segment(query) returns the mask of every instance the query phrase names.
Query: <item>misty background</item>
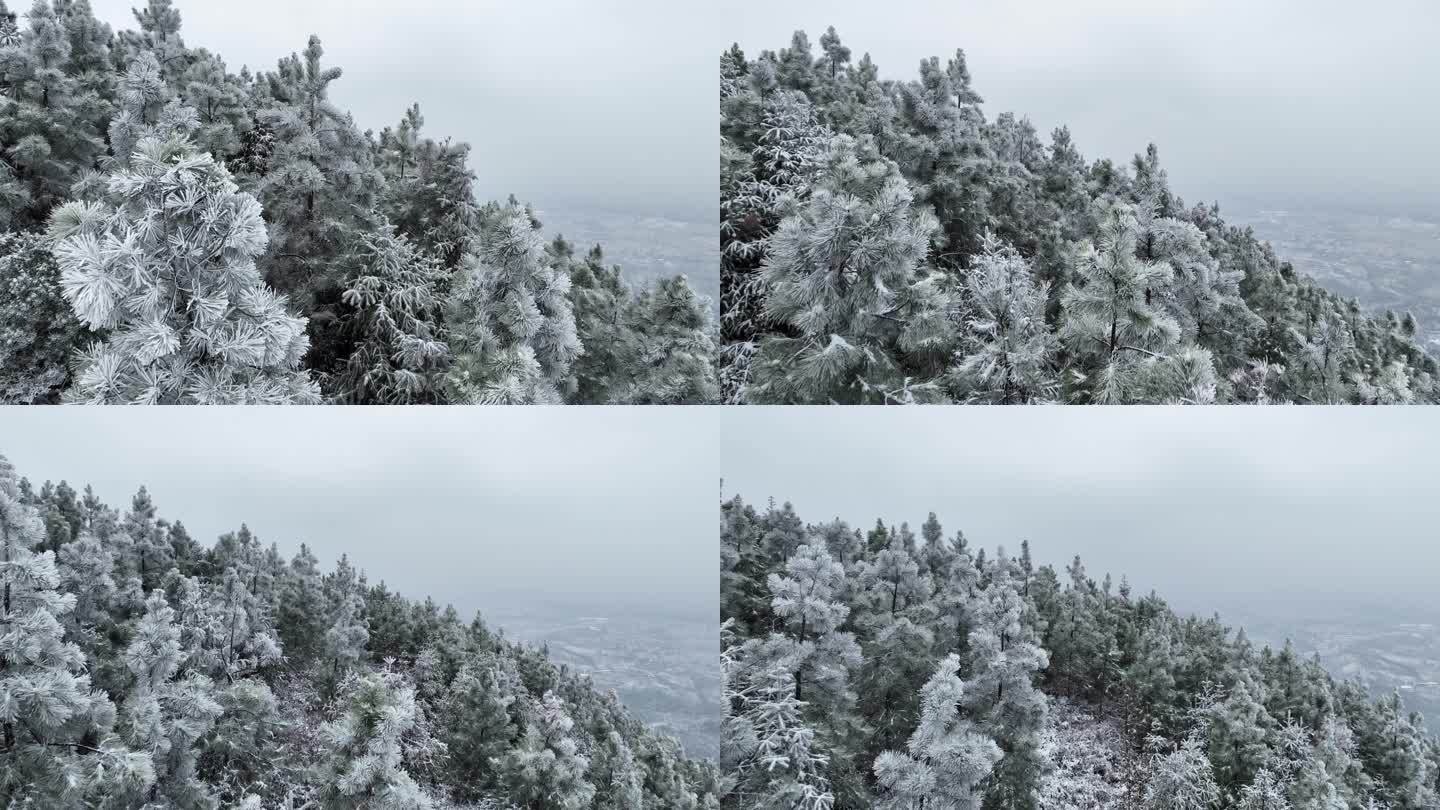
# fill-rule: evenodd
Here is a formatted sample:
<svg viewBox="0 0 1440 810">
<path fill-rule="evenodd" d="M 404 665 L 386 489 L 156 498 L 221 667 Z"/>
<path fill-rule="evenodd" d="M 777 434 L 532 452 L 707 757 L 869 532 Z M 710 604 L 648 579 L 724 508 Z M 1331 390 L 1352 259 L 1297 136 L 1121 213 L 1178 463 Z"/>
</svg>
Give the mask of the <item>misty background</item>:
<svg viewBox="0 0 1440 810">
<path fill-rule="evenodd" d="M 736 41 L 749 56 L 788 47 L 793 30 L 805 29 L 818 55 L 820 35 L 832 24 L 857 61 L 868 50 L 885 80 L 917 79 L 920 59 L 937 55 L 943 64 L 961 46 L 990 121 L 1006 110 L 1030 118 L 1046 144 L 1054 127 L 1069 125 L 1077 148 L 1090 161 L 1108 157 L 1123 166 L 1154 141 L 1174 192 L 1190 204 L 1217 202 L 1230 225 L 1250 226 L 1286 260 L 1336 293 L 1355 298 L 1371 313 L 1411 311 L 1419 319 L 1419 338 L 1433 354 L 1440 350 L 1440 163 L 1434 158 L 1440 111 L 1430 100 L 1440 91 L 1440 6 L 1421 0 L 1383 0 L 1361 4 L 1331 0 L 1185 0 L 1178 2 L 1123 0 L 1008 2 L 1001 0 L 897 0 L 885 3 L 833 4 L 812 0 L 785 0 L 729 14 L 713 39 L 717 53 Z"/>
<path fill-rule="evenodd" d="M 1321 194 L 1438 201 L 1440 162 L 1433 159 L 1433 143 L 1440 130 L 1440 110 L 1426 102 L 1440 87 L 1440 53 L 1430 46 L 1440 32 L 1440 7 L 1422 0 L 1390 0 L 1361 4 L 1327 0 L 1276 0 L 1260 4 L 1236 0 L 1101 0 L 1080 4 L 1051 0 L 1016 4 L 999 0 L 906 0 L 841 6 L 816 0 L 786 0 L 728 16 L 713 40 L 717 53 L 736 41 L 752 57 L 761 50 L 788 47 L 793 30 L 804 29 L 815 46 L 828 25 L 834 25 L 856 61 L 868 50 L 884 79 L 914 79 L 921 59 L 938 55 L 943 63 L 961 46 L 990 120 L 1005 110 L 1029 117 L 1045 139 L 1054 127 L 1068 123 L 1080 152 L 1092 160 L 1105 157 L 1124 163 L 1155 141 L 1175 191 L 1191 203 L 1244 195 Z"/>
<path fill-rule="evenodd" d="M 560 232 L 583 250 L 601 241 L 610 262 L 622 264 L 632 281 L 685 272 L 696 290 L 718 300 L 717 183 L 715 54 L 702 47 L 718 13 L 711 4 L 675 4 L 654 0 L 542 0 L 518 4 L 493 0 L 413 0 L 404 3 L 350 2 L 346 0 L 252 0 L 241 7 L 211 0 L 177 0 L 185 43 L 221 54 L 230 70 L 273 71 L 279 59 L 304 50 L 312 32 L 323 40 L 325 65 L 343 68 L 343 76 L 332 85 L 332 101 L 354 114 L 358 127 L 375 131 L 398 124 L 409 105 L 419 102 L 428 137 L 468 142 L 480 200 L 504 200 L 510 193 L 535 205 L 549 238 Z M 144 0 L 91 0 L 97 16 L 118 30 L 139 28 L 130 9 Z"/>
<path fill-rule="evenodd" d="M 767 498 L 791 502 L 807 524 L 840 518 L 867 532 L 879 517 L 892 526 L 906 521 L 916 533 L 930 511 L 935 511 L 949 538 L 962 529 L 971 545 L 1017 553 L 1027 539 L 1037 566 L 1050 563 L 1065 582 L 1064 566 L 1078 553 L 1090 577 L 1126 576 L 1138 596 L 1153 590 L 1182 613 L 1219 617 L 1232 628 L 1244 627 L 1253 641 L 1278 647 L 1290 639 L 1302 654 L 1316 653 L 1335 676 L 1361 679 L 1377 696 L 1399 689 L 1408 707 L 1440 718 L 1440 545 L 1435 542 L 1440 510 L 1433 483 L 1440 478 L 1440 417 L 1431 409 L 1098 407 L 969 407 L 904 409 L 726 409 L 722 415 L 724 490 L 764 510 Z"/>
<path fill-rule="evenodd" d="M 678 737 L 692 756 L 716 758 L 719 738 L 718 590 L 713 563 L 716 540 L 714 502 L 718 430 L 685 408 L 171 408 L 10 408 L 0 409 L 0 450 L 33 485 L 66 480 L 79 492 L 88 483 L 105 503 L 124 512 L 140 485 L 146 486 L 161 518 L 181 522 L 203 547 L 245 523 L 265 545 L 274 542 L 288 561 L 304 541 L 328 572 L 343 553 L 369 578 L 414 600 L 453 605 L 466 622 L 477 612 L 508 637 L 547 646 L 552 659 L 588 673 L 601 689 L 614 689 L 637 717 Z"/>
<path fill-rule="evenodd" d="M 766 497 L 792 501 L 803 520 L 813 523 L 839 517 L 867 531 L 879 517 L 891 525 L 906 521 L 915 530 L 935 510 L 949 537 L 960 528 L 972 543 L 1017 553 L 1026 538 L 1038 563 L 1051 563 L 1059 572 L 1078 553 L 1093 577 L 1127 575 L 1137 594 L 1155 589 L 1176 607 L 1205 614 L 1273 603 L 1308 609 L 1387 604 L 1429 621 L 1440 617 L 1440 594 L 1435 587 L 1440 548 L 1434 541 L 1440 506 L 1432 491 L 1440 475 L 1440 416 L 1426 409 L 1222 408 L 1131 407 L 1127 408 L 934 408 L 876 411 L 856 409 L 725 409 L 723 447 L 725 490 L 763 508 Z"/>
<path fill-rule="evenodd" d="M 713 569 L 715 432 L 670 409 L 588 408 L 562 414 L 557 409 L 431 408 L 264 409 L 259 408 L 139 409 L 5 409 L 0 420 L 0 450 L 31 483 L 66 480 L 79 491 L 88 483 L 105 502 L 124 511 L 139 486 L 146 485 L 163 519 L 183 521 L 192 536 L 208 547 L 221 534 L 247 524 L 266 545 L 274 540 L 287 560 L 306 542 L 328 570 L 343 552 L 370 577 L 413 598 L 452 603 L 463 613 L 520 605 L 558 604 L 595 610 L 626 606 L 691 614 L 719 612 Z"/>
</svg>

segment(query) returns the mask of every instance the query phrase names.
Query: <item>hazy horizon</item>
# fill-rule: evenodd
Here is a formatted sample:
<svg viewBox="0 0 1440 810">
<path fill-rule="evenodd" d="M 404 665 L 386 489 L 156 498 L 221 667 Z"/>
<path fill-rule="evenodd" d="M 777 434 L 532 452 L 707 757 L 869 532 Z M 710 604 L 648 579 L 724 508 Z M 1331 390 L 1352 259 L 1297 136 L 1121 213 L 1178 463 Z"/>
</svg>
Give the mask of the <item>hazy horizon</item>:
<svg viewBox="0 0 1440 810">
<path fill-rule="evenodd" d="M 1419 205 L 1432 212 L 1440 208 L 1440 165 L 1430 156 L 1440 114 L 1416 100 L 1433 96 L 1440 70 L 1440 55 L 1425 45 L 1440 33 L 1440 8 L 1414 0 L 1390 0 L 1366 5 L 1288 0 L 1260 5 L 1234 0 L 1165 4 L 1112 0 L 1082 6 L 1055 1 L 1021 4 L 984 0 L 907 0 L 879 5 L 836 6 L 812 0 L 793 0 L 731 15 L 713 40 L 717 52 L 737 42 L 749 57 L 788 46 L 793 30 L 805 29 L 818 55 L 820 34 L 832 24 L 856 60 L 869 51 L 883 79 L 915 80 L 920 59 L 935 55 L 946 61 L 961 46 L 990 121 L 1006 110 L 1031 119 L 1047 144 L 1052 128 L 1068 124 L 1079 151 L 1090 160 L 1108 157 L 1124 164 L 1155 141 L 1173 190 L 1191 204 L 1219 200 L 1222 210 L 1246 197 L 1364 200 L 1366 205 Z"/>
<path fill-rule="evenodd" d="M 0 450 L 37 489 L 46 480 L 67 480 L 79 492 L 89 482 L 103 502 L 124 512 L 139 486 L 146 485 L 162 519 L 183 522 L 191 536 L 208 548 L 219 535 L 247 524 L 263 543 L 276 542 L 287 561 L 306 542 L 328 571 L 343 552 L 370 577 L 413 599 L 452 603 L 464 615 L 524 604 L 610 612 L 647 607 L 690 616 L 718 611 L 713 570 L 715 433 L 683 417 L 687 409 L 601 408 L 398 408 L 291 409 L 245 408 L 150 409 L 68 408 L 8 408 L 0 425 Z"/>
<path fill-rule="evenodd" d="M 1127 576 L 1137 594 L 1153 589 L 1181 610 L 1235 616 L 1263 610 L 1393 610 L 1418 620 L 1440 618 L 1440 597 L 1432 587 L 1440 550 L 1433 542 L 1433 527 L 1440 525 L 1440 501 L 1429 496 L 1429 483 L 1440 474 L 1440 423 L 1425 409 L 1270 408 L 934 408 L 882 410 L 874 409 L 727 409 L 722 450 L 726 497 L 737 493 L 762 510 L 768 497 L 791 502 L 807 524 L 840 518 L 865 531 L 879 518 L 915 529 L 935 510 L 949 537 L 962 529 L 972 544 L 1016 553 L 1027 538 L 1037 564 L 1049 563 L 1059 572 L 1079 553 L 1092 577 Z"/>
<path fill-rule="evenodd" d="M 332 85 L 332 101 L 354 113 L 359 128 L 377 131 L 398 123 L 411 103 L 420 103 L 427 136 L 469 142 L 479 197 L 502 200 L 511 193 L 553 213 L 571 207 L 704 219 L 717 210 L 713 98 L 715 55 L 696 45 L 709 29 L 709 11 L 648 0 L 637 2 L 565 0 L 527 4 L 426 0 L 406 4 L 403 14 L 387 4 L 354 4 L 336 0 L 255 0 L 239 14 L 228 4 L 176 0 L 184 43 L 220 54 L 230 70 L 273 71 L 279 59 L 304 49 L 311 33 L 321 36 L 327 66 L 341 66 L 345 74 Z M 130 10 L 139 0 L 91 0 L 97 16 L 116 30 L 139 30 Z"/>
</svg>

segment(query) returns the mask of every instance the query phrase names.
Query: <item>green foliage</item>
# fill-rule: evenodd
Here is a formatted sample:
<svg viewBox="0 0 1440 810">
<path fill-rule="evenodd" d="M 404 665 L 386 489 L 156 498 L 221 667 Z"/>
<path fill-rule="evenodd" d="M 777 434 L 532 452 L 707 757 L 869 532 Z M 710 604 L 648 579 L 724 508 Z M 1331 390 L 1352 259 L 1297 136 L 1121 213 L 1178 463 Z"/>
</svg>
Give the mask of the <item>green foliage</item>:
<svg viewBox="0 0 1440 810">
<path fill-rule="evenodd" d="M 0 6 L 0 239 L 0 402 L 317 402 L 319 398 L 346 403 L 421 404 L 459 402 L 691 403 L 718 398 L 710 307 L 674 277 L 632 293 L 615 272 L 615 335 L 600 322 L 604 301 L 581 302 L 566 282 L 568 263 L 508 255 L 524 234 L 510 225 L 533 218 L 477 199 L 469 145 L 427 135 L 418 105 L 377 135 L 362 131 L 331 96 L 342 70 L 328 64 L 318 35 L 265 73 L 232 72 L 220 54 L 185 44 L 181 13 L 171 0 L 151 0 L 133 12 L 138 30 L 114 31 L 96 19 L 88 0 L 36 0 L 23 18 Z M 572 311 L 590 306 L 585 335 L 572 324 Z M 585 344 L 589 340 L 593 361 L 577 369 Z M 54 306 L 64 288 L 72 314 Z M 135 273 L 121 272 L 130 260 L 143 264 Z"/>
<path fill-rule="evenodd" d="M 474 404 L 558 404 L 575 389 L 571 367 L 581 351 L 570 300 L 570 279 L 565 267 L 557 267 L 548 257 L 529 211 L 517 205 L 506 209 L 482 240 L 479 253 L 465 256 L 461 277 L 447 305 L 455 363 L 447 378 L 453 401 Z"/>
<path fill-rule="evenodd" d="M 1065 584 L 1050 565 L 1036 565 L 1026 545 L 1018 559 L 971 548 L 960 533 L 949 543 L 934 513 L 924 522 L 919 546 L 907 528 L 878 523 L 868 544 L 840 521 L 808 525 L 787 505 L 758 512 L 735 496 L 721 508 L 721 658 L 728 701 L 720 755 L 728 801 L 748 807 L 1040 808 L 1049 797 L 1065 794 L 1066 762 L 1051 761 L 1051 697 L 1062 696 L 1114 721 L 1140 759 L 1135 780 L 1126 785 L 1136 807 L 1197 810 L 1432 806 L 1435 800 L 1438 743 L 1394 695 L 1375 701 L 1359 681 L 1337 681 L 1314 659 L 1301 661 L 1290 647 L 1257 651 L 1245 636 L 1212 619 L 1179 615 L 1155 594 L 1133 599 L 1128 583 L 1093 580 L 1077 557 L 1065 570 Z M 826 548 L 852 555 L 841 566 Z"/>
<path fill-rule="evenodd" d="M 987 121 L 963 49 L 947 60 L 924 59 L 914 80 L 884 80 L 868 54 L 855 63 L 832 27 L 815 55 L 804 32 L 796 32 L 787 48 L 750 58 L 733 46 L 720 59 L 721 396 L 729 403 L 926 402 L 1208 403 L 1213 402 L 1405 403 L 1435 401 L 1437 362 L 1417 342 L 1414 316 L 1366 316 L 1357 305 L 1299 276 L 1248 229 L 1226 223 L 1216 205 L 1188 207 L 1171 189 L 1153 143 L 1128 166 L 1083 159 L 1067 127 L 1056 128 L 1047 147 L 1028 120 L 1007 111 Z M 864 170 L 847 181 L 836 175 L 836 143 L 852 143 Z M 889 183 L 888 202 L 904 189 L 907 220 L 931 224 L 907 233 L 894 205 L 880 205 L 879 189 Z M 816 146 L 835 136 L 829 158 Z"/>
<path fill-rule="evenodd" d="M 0 234 L 0 403 L 27 404 L 51 401 L 69 382 L 69 360 L 76 343 L 81 340 L 82 328 L 61 293 L 59 267 L 46 242 L 37 234 Z"/>
<path fill-rule="evenodd" d="M 19 807 L 326 807 L 349 808 L 435 807 L 716 808 L 718 779 L 713 764 L 686 759 L 677 744 L 644 727 L 613 696 L 596 691 L 587 675 L 552 663 L 542 650 L 505 640 L 478 618 L 464 623 L 455 609 L 407 599 L 367 580 L 346 558 L 324 573 L 303 546 L 290 564 L 243 526 L 202 549 L 177 522 L 167 521 L 142 487 L 124 514 L 63 484 L 31 488 L 0 456 L 0 805 Z"/>
</svg>

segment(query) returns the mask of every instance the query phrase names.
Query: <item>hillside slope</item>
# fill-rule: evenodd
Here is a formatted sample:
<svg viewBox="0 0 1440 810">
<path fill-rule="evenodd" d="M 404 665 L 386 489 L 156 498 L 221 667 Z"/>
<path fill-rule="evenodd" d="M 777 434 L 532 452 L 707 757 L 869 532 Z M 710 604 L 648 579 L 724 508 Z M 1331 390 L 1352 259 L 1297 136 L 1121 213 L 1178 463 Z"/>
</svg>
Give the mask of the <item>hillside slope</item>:
<svg viewBox="0 0 1440 810">
<path fill-rule="evenodd" d="M 916 534 L 904 523 L 860 531 L 839 520 L 807 525 L 788 503 L 757 510 L 737 496 L 721 505 L 722 662 L 728 706 L 721 751 L 723 802 L 736 807 L 911 808 L 932 800 L 956 808 L 1104 807 L 1203 810 L 1214 808 L 1428 808 L 1440 803 L 1440 744 L 1394 692 L 1375 701 L 1362 683 L 1332 677 L 1318 657 L 1304 658 L 1290 645 L 1260 648 L 1218 619 L 1180 615 L 1155 593 L 1137 597 L 1125 581 L 1090 577 L 1078 557 L 1061 572 L 1033 561 L 1024 542 L 1019 557 L 971 546 L 961 531 L 948 536 L 932 512 Z"/>
<path fill-rule="evenodd" d="M 678 742 L 647 730 L 611 693 L 598 692 L 587 677 L 550 661 L 541 649 L 509 641 L 477 616 L 467 623 L 452 608 L 414 601 L 374 584 L 345 557 L 327 573 L 304 545 L 288 562 L 243 526 L 206 549 L 178 522 L 162 518 L 143 486 L 123 512 L 63 483 L 34 488 L 0 457 L 0 746 L 0 804 L 8 807 L 341 808 L 696 808 L 716 805 L 714 766 L 686 758 Z"/>
<path fill-rule="evenodd" d="M 987 118 L 963 51 L 921 62 L 918 78 L 883 78 L 868 53 L 857 60 L 832 27 L 821 37 L 818 54 L 803 31 L 787 47 L 750 58 L 736 45 L 720 57 L 722 376 L 727 401 L 739 403 L 1040 402 L 1095 403 L 1389 403 L 1437 400 L 1437 364 L 1418 342 L 1415 316 L 1391 310 L 1372 317 L 1356 299 L 1336 294 L 1297 272 L 1246 226 L 1225 221 L 1217 204 L 1189 205 L 1171 188 L 1153 143 L 1128 166 L 1084 159 L 1067 127 L 1056 128 L 1046 144 L 1025 117 L 1009 112 Z"/>
</svg>

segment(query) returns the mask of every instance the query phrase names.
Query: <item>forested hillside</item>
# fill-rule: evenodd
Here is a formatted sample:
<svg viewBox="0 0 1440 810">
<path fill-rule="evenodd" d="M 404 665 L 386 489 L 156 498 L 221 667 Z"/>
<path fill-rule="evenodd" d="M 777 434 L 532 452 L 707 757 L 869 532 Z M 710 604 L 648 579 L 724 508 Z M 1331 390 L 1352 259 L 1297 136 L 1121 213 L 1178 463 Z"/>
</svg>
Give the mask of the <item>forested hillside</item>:
<svg viewBox="0 0 1440 810">
<path fill-rule="evenodd" d="M 721 757 L 723 805 L 737 807 L 833 808 L 1151 808 L 1155 810 L 1433 808 L 1440 802 L 1440 742 L 1426 732 L 1421 716 L 1405 712 L 1396 693 L 1375 701 L 1358 682 L 1334 680 L 1317 658 L 1303 659 L 1289 646 L 1260 649 L 1218 619 L 1176 614 L 1158 594 L 1136 596 L 1125 580 L 1093 579 L 1078 557 L 1061 572 L 1032 560 L 1027 542 L 1018 557 L 973 546 L 959 530 L 948 536 L 932 512 L 916 534 L 904 523 L 863 531 L 838 520 L 808 525 L 789 504 L 756 509 L 736 496 L 721 507 L 722 662 L 727 702 Z"/>
<path fill-rule="evenodd" d="M 363 131 L 329 96 L 342 71 L 328 62 L 319 36 L 266 72 L 232 71 L 219 54 L 184 43 L 179 12 L 169 0 L 152 0 L 135 14 L 138 30 L 115 31 L 94 16 L 88 0 L 38 0 L 22 15 L 0 3 L 0 322 L 0 402 L 183 403 L 690 403 L 715 399 L 713 323 L 707 305 L 680 275 L 633 290 L 598 248 L 576 249 L 559 236 L 547 240 L 529 205 L 477 200 L 469 146 L 430 135 L 418 106 L 397 113 L 398 122 L 380 132 Z"/>
<path fill-rule="evenodd" d="M 130 808 L 616 808 L 696 808 L 716 806 L 714 765 L 687 759 L 677 743 L 646 730 L 611 694 L 598 694 L 586 677 L 551 663 L 543 650 L 514 643 L 477 617 L 467 623 L 451 608 L 409 600 L 368 578 L 344 557 L 327 572 L 304 545 L 288 562 L 243 526 L 206 549 L 177 521 L 162 519 L 143 486 L 123 512 L 63 483 L 34 488 L 0 456 L 0 806 Z"/>
<path fill-rule="evenodd" d="M 1009 112 L 987 119 L 963 52 L 923 61 L 913 79 L 884 78 L 868 54 L 857 60 L 831 27 L 816 52 L 803 31 L 787 47 L 750 59 L 735 45 L 720 58 L 722 307 L 721 379 L 725 401 L 753 403 L 1034 403 L 1397 403 L 1437 400 L 1436 363 L 1416 342 L 1416 320 L 1409 314 L 1366 315 L 1357 301 L 1331 293 L 1295 271 L 1245 226 L 1226 222 L 1216 204 L 1188 205 L 1171 189 L 1153 144 L 1129 166 L 1085 160 L 1067 127 L 1057 128 L 1045 143 L 1027 119 Z"/>
</svg>

